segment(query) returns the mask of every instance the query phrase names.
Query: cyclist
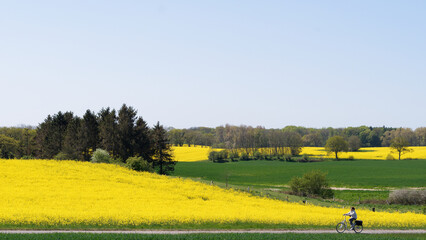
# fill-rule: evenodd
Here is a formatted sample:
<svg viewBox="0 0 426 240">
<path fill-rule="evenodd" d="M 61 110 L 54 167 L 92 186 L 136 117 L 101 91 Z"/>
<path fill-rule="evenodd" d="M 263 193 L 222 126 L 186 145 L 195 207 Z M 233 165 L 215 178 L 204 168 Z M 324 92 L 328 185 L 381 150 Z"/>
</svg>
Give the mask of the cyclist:
<svg viewBox="0 0 426 240">
<path fill-rule="evenodd" d="M 356 215 L 355 209 L 353 206 L 350 211 L 351 212 L 349 212 L 345 214 L 342 215 L 350 216 L 350 219 L 349 220 L 351 225 L 351 229 L 349 230 L 353 230 L 354 226 L 354 222 L 357 218 L 357 213 Z"/>
</svg>

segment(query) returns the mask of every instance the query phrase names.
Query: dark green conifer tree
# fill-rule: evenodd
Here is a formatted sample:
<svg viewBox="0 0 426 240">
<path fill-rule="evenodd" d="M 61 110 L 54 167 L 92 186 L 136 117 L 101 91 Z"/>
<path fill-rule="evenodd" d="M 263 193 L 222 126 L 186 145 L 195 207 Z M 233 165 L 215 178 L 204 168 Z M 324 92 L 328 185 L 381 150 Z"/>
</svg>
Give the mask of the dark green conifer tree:
<svg viewBox="0 0 426 240">
<path fill-rule="evenodd" d="M 111 111 L 109 107 L 101 110 L 98 115 L 99 129 L 99 147 L 109 152 L 114 158 L 118 151 L 117 149 L 118 147 L 117 140 L 117 119 L 116 112 L 113 108 Z"/>
<path fill-rule="evenodd" d="M 155 169 L 157 169 L 158 173 L 163 175 L 167 175 L 174 171 L 174 167 L 176 163 L 173 159 L 171 145 L 168 138 L 167 133 L 163 126 L 158 123 L 153 128 L 151 137 L 153 144 L 153 149 L 154 153 L 153 158 L 153 164 Z"/>
<path fill-rule="evenodd" d="M 83 160 L 83 146 L 79 134 L 81 132 L 82 120 L 80 117 L 76 116 L 69 121 L 65 135 L 64 144 L 62 151 L 69 159 L 79 160 Z"/>
<path fill-rule="evenodd" d="M 152 157 L 153 153 L 152 142 L 150 138 L 150 130 L 146 122 L 141 118 L 143 117 L 138 117 L 138 118 L 136 122 L 134 140 L 134 154 L 141 157 L 145 160 L 149 162 L 152 162 Z"/>
<path fill-rule="evenodd" d="M 117 137 L 118 143 L 118 150 L 117 154 L 121 159 L 124 162 L 130 157 L 134 154 L 133 148 L 134 144 L 134 140 L 135 132 L 134 133 L 136 116 L 137 112 L 131 107 L 127 107 L 124 103 L 118 113 Z"/>
<path fill-rule="evenodd" d="M 93 153 L 96 149 L 98 141 L 99 136 L 98 129 L 98 124 L 96 116 L 92 111 L 88 110 L 87 110 L 83 117 L 80 129 L 79 136 L 82 151 L 83 155 L 83 159 L 86 161 L 90 161 L 91 153 Z"/>
</svg>

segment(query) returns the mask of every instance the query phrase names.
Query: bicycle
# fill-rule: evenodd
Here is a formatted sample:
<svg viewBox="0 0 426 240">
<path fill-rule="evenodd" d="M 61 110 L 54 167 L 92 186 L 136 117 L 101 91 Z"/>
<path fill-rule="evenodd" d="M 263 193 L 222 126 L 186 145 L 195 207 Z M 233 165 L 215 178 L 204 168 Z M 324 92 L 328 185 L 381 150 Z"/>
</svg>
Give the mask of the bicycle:
<svg viewBox="0 0 426 240">
<path fill-rule="evenodd" d="M 343 220 L 336 225 L 336 230 L 338 233 L 342 233 L 346 230 L 348 230 L 348 221 L 346 219 L 347 215 L 344 215 L 344 220 Z M 361 233 L 363 229 L 362 221 L 360 220 L 355 220 L 355 222 L 352 230 L 356 233 Z"/>
</svg>

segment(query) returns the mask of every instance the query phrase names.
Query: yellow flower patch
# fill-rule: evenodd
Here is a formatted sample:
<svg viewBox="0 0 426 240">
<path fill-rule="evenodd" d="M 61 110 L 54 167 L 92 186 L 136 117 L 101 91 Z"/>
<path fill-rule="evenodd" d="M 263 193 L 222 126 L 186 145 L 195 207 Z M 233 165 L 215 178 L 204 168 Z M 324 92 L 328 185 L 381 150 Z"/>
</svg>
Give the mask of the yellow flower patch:
<svg viewBox="0 0 426 240">
<path fill-rule="evenodd" d="M 73 225 L 128 226 L 144 226 L 154 224 L 175 225 L 180 223 L 195 224 L 210 222 L 218 223 L 249 222 L 258 223 L 321 226 L 334 226 L 340 219 L 342 214 L 348 211 L 347 209 L 330 208 L 290 203 L 252 196 L 246 193 L 223 189 L 184 179 L 161 176 L 155 174 L 134 172 L 118 166 L 107 164 L 95 164 L 84 162 L 45 160 L 0 160 L 0 226 L 42 225 L 61 226 Z M 366 227 L 424 227 L 426 223 L 426 215 L 410 213 L 387 213 L 358 210 L 358 217 L 364 221 Z"/>
</svg>

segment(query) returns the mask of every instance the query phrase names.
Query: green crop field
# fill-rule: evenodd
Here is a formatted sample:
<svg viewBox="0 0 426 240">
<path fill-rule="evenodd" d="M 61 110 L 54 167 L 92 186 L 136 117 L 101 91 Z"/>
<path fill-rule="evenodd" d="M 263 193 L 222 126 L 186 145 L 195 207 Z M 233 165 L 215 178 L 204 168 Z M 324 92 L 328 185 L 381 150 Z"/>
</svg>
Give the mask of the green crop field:
<svg viewBox="0 0 426 240">
<path fill-rule="evenodd" d="M 410 187 L 426 187 L 425 171 L 426 167 L 426 160 L 383 161 L 379 160 L 354 160 L 352 161 L 333 161 L 302 163 L 296 162 L 270 161 L 246 161 L 222 163 L 214 163 L 206 161 L 200 162 L 179 162 L 176 166 L 175 175 L 190 178 L 208 183 L 212 181 L 216 185 L 223 187 L 227 186 L 245 191 L 249 190 L 253 194 L 294 202 L 300 202 L 308 199 L 307 198 L 287 194 L 289 190 L 288 184 L 292 177 L 301 176 L 306 172 L 317 169 L 327 172 L 330 185 L 334 187 L 361 188 L 368 188 L 364 190 L 334 190 L 334 199 L 326 200 L 312 198 L 308 200 L 311 204 L 325 206 L 341 206 L 354 205 L 368 209 L 374 208 L 378 211 L 393 211 L 425 213 L 424 205 L 405 205 L 385 204 L 391 189 Z"/>
<path fill-rule="evenodd" d="M 378 187 L 394 187 L 398 188 L 407 187 L 426 187 L 426 160 L 406 160 L 398 161 L 362 160 L 356 160 L 354 161 L 332 161 L 305 163 L 274 161 L 246 161 L 222 163 L 214 163 L 206 161 L 200 162 L 180 162 L 176 164 L 174 175 L 177 176 L 196 178 L 203 180 L 218 182 L 227 182 L 234 185 L 251 186 L 276 187 L 287 185 L 291 178 L 295 176 L 301 176 L 306 172 L 311 170 L 318 169 L 328 173 L 328 178 L 331 186 L 356 188 L 357 187 L 367 188 Z"/>
</svg>

